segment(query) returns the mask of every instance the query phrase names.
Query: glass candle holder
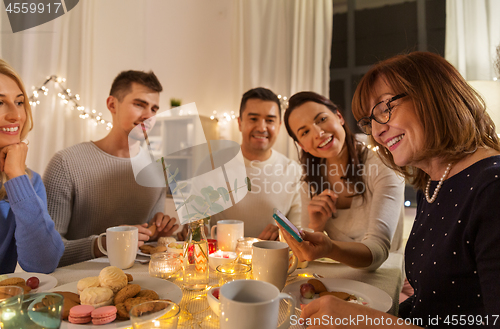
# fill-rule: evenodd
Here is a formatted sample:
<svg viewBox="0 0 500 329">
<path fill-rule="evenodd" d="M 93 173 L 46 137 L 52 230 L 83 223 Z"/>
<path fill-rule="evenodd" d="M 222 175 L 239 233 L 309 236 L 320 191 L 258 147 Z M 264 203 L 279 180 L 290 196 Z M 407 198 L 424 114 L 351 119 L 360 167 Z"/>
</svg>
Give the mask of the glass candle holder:
<svg viewBox="0 0 500 329">
<path fill-rule="evenodd" d="M 179 305 L 170 301 L 160 300 L 149 301 L 133 306 L 130 311 L 130 320 L 134 329 L 143 329 L 164 328 L 173 329 L 177 328 L 178 320 L 180 309 Z"/>
<path fill-rule="evenodd" d="M 252 244 L 261 240 L 257 238 L 248 237 L 244 238 L 237 239 L 236 253 L 239 257 L 239 261 L 244 264 L 249 265 L 251 265 L 252 261 Z"/>
<path fill-rule="evenodd" d="M 251 279 L 251 265 L 229 263 L 227 264 L 220 265 L 216 268 L 216 272 L 219 279 L 219 285 L 223 285 L 228 282 L 238 280 L 244 280 Z"/>
<path fill-rule="evenodd" d="M 182 269 L 182 258 L 180 254 L 171 252 L 162 252 L 151 255 L 151 259 L 149 265 L 149 272 L 150 276 L 164 279 L 168 279 L 179 274 Z"/>
<path fill-rule="evenodd" d="M 0 328 L 15 327 L 20 327 L 20 316 L 23 298 L 24 291 L 22 287 L 16 286 L 0 286 Z"/>
<path fill-rule="evenodd" d="M 209 251 L 209 254 L 211 254 L 217 251 L 217 240 L 215 239 L 207 239 Z"/>
</svg>

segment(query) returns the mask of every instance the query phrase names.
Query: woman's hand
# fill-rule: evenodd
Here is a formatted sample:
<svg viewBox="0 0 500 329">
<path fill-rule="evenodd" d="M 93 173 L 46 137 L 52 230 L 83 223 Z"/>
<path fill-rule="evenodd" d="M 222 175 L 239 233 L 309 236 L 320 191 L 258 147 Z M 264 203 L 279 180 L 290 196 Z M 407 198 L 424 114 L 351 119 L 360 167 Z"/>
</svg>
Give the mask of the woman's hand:
<svg viewBox="0 0 500 329">
<path fill-rule="evenodd" d="M 323 257 L 329 257 L 330 254 L 334 246 L 331 239 L 322 232 L 309 232 L 301 231 L 301 236 L 304 240 L 303 242 L 299 242 L 294 238 L 284 229 L 277 223 L 287 243 L 297 257 L 301 261 L 311 261 Z"/>
<path fill-rule="evenodd" d="M 325 189 L 320 195 L 314 196 L 308 206 L 309 220 L 310 220 L 309 227 L 313 229 L 317 232 L 322 232 L 326 225 L 327 220 L 332 217 L 332 215 L 336 213 L 336 202 L 339 196 L 332 191 L 333 190 Z"/>
<path fill-rule="evenodd" d="M 309 303 L 303 308 L 299 322 L 301 324 L 312 324 L 306 328 L 312 329 L 321 328 L 354 327 L 375 328 L 384 327 L 397 324 L 398 318 L 388 314 L 378 311 L 366 306 L 350 303 L 333 296 L 323 296 Z M 379 325 L 372 325 L 379 322 Z"/>
<path fill-rule="evenodd" d="M 27 155 L 28 147 L 26 143 L 20 142 L 20 143 L 8 145 L 4 147 L 0 150 L 0 171 L 5 172 L 9 180 L 10 179 L 26 174 L 26 159 Z"/>
</svg>

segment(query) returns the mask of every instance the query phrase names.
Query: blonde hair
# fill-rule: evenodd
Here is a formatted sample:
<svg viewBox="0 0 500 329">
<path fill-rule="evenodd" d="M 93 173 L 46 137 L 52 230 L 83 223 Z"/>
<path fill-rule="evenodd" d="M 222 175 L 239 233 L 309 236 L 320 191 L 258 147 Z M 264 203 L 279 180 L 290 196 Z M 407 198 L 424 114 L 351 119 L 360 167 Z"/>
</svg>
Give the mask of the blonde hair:
<svg viewBox="0 0 500 329">
<path fill-rule="evenodd" d="M 472 88 L 452 65 L 439 55 L 427 52 L 413 52 L 408 54 L 393 57 L 378 63 L 365 74 L 357 87 L 352 100 L 352 110 L 356 119 L 370 115 L 370 98 L 374 96 L 374 84 L 379 77 L 383 77 L 395 94 L 406 93 L 405 101 L 413 102 L 415 113 L 424 130 L 424 141 L 425 149 L 418 154 L 416 161 L 435 157 L 439 157 L 448 162 L 455 162 L 473 153 L 480 147 L 489 147 L 500 151 L 499 139 L 495 131 L 495 125 L 486 111 L 486 106 L 484 101 L 478 93 Z M 380 145 L 371 137 L 373 143 L 379 146 L 378 152 L 383 161 L 390 167 L 404 175 L 406 179 L 418 189 L 424 189 L 429 177 L 423 170 L 413 167 L 406 166 L 402 167 L 396 165 L 390 152 Z"/>
<path fill-rule="evenodd" d="M 31 107 L 29 103 L 29 97 L 26 92 L 24 85 L 21 78 L 7 62 L 0 58 L 0 74 L 4 75 L 14 80 L 22 92 L 24 96 L 24 106 L 26 113 L 26 120 L 24 124 L 23 128 L 20 134 L 20 141 L 24 140 L 33 127 L 33 121 Z M 6 197 L 6 193 L 4 185 L 7 180 L 6 172 L 0 172 L 1 187 L 0 190 L 0 200 L 2 200 Z"/>
</svg>

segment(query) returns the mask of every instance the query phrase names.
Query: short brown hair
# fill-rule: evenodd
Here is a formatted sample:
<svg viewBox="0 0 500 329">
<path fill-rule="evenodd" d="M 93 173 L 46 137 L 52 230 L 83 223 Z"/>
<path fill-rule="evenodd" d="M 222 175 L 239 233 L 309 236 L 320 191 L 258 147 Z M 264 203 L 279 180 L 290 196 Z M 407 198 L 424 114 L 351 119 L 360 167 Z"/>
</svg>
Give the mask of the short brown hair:
<svg viewBox="0 0 500 329">
<path fill-rule="evenodd" d="M 246 104 L 249 99 L 258 99 L 264 101 L 269 101 L 274 102 L 278 105 L 279 119 L 281 123 L 281 108 L 280 101 L 277 95 L 269 89 L 261 87 L 251 89 L 244 93 L 240 105 L 240 109 L 239 114 L 240 118 L 242 117 Z"/>
<path fill-rule="evenodd" d="M 486 106 L 484 101 L 478 93 L 472 88 L 452 65 L 439 55 L 428 52 L 413 52 L 408 54 L 399 55 L 380 62 L 370 69 L 363 77 L 357 87 L 352 100 L 352 110 L 356 119 L 370 115 L 370 99 L 374 94 L 374 85 L 378 77 L 383 77 L 396 94 L 405 93 L 413 103 L 416 114 L 424 129 L 424 141 L 425 149 L 417 156 L 418 160 L 440 157 L 447 162 L 455 162 L 476 151 L 478 147 L 489 147 L 500 151 L 499 139 L 495 131 L 495 125 L 486 111 Z M 395 164 L 391 153 L 377 143 L 372 139 L 372 143 L 379 145 L 378 152 L 384 162 L 390 167 L 401 173 L 418 189 L 424 189 L 429 177 L 425 172 L 420 169 L 406 166 L 401 168 Z"/>
<path fill-rule="evenodd" d="M 155 74 L 151 71 L 147 72 L 141 71 L 130 70 L 128 71 L 122 71 L 114 80 L 112 84 L 110 92 L 110 96 L 114 96 L 120 101 L 131 91 L 132 85 L 134 82 L 142 85 L 150 89 L 159 93 L 163 90 L 162 86 Z"/>
</svg>

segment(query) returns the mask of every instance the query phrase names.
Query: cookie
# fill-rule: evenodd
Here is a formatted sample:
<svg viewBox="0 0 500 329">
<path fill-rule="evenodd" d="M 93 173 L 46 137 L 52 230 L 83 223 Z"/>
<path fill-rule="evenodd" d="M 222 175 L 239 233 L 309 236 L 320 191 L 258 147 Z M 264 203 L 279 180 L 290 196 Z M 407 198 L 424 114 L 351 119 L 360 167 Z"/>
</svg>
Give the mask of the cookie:
<svg viewBox="0 0 500 329">
<path fill-rule="evenodd" d="M 150 254 L 152 249 L 156 248 L 150 245 L 142 245 L 144 246 L 140 246 L 139 248 L 141 251 L 142 252 L 146 254 Z"/>
<path fill-rule="evenodd" d="M 320 281 L 316 279 L 311 279 L 307 281 L 307 282 L 314 286 L 315 292 L 319 294 L 319 293 L 326 292 L 327 292 L 327 290 L 324 284 Z"/>
<path fill-rule="evenodd" d="M 145 289 L 138 292 L 138 294 L 134 297 L 140 297 L 149 298 L 152 300 L 158 300 L 159 298 L 159 296 L 155 291 L 151 290 Z"/>
<path fill-rule="evenodd" d="M 340 299 L 345 300 L 349 300 L 349 299 L 351 296 L 351 294 L 344 292 L 339 292 L 334 291 L 330 292 L 322 292 L 318 295 L 321 297 L 327 295 L 332 295 Z"/>
<path fill-rule="evenodd" d="M 19 284 L 16 286 L 19 286 L 24 289 L 24 294 L 25 294 L 29 293 L 32 289 L 32 288 L 28 286 L 23 284 L 24 285 Z"/>
<path fill-rule="evenodd" d="M 127 277 L 127 281 L 129 282 L 133 281 L 133 276 L 131 274 L 125 273 Z"/>
<path fill-rule="evenodd" d="M 117 317 L 122 320 L 129 319 L 129 312 L 127 312 L 127 310 L 124 304 L 125 303 L 120 303 L 115 305 L 116 309 L 117 307 Z"/>
<path fill-rule="evenodd" d="M 100 286 L 109 288 L 115 293 L 122 289 L 128 284 L 128 280 L 126 274 L 122 270 L 117 267 L 113 266 L 108 266 L 101 270 L 99 277 Z"/>
<path fill-rule="evenodd" d="M 14 278 L 8 278 L 1 281 L 0 282 L 0 286 L 9 286 L 16 285 L 20 286 L 25 285 L 25 280 L 21 278 L 17 277 L 12 277 Z"/>
<path fill-rule="evenodd" d="M 126 300 L 135 296 L 141 291 L 141 289 L 140 285 L 136 284 L 129 284 L 117 292 L 114 299 L 114 303 L 115 305 L 121 303 L 122 303 Z"/>
<path fill-rule="evenodd" d="M 80 295 L 82 305 L 91 305 L 97 308 L 110 305 L 112 304 L 114 295 L 113 291 L 107 287 L 89 287 L 82 291 Z"/>
<path fill-rule="evenodd" d="M 151 231 L 152 233 L 151 237 L 152 236 L 155 235 L 157 231 L 157 227 L 155 222 L 153 220 L 153 222 L 147 229 Z"/>
<path fill-rule="evenodd" d="M 167 250 L 167 247 L 165 246 L 158 246 L 154 248 L 150 251 L 150 254 L 158 253 L 159 252 L 163 252 Z"/>
<path fill-rule="evenodd" d="M 151 301 L 151 299 L 143 297 L 137 297 L 133 298 L 130 298 L 125 301 L 124 304 L 126 308 L 127 312 L 130 312 L 131 308 L 136 305 L 143 303 L 147 301 Z M 141 312 L 149 312 L 153 309 L 153 305 L 145 305 L 145 306 L 144 310 L 141 310 Z"/>
<path fill-rule="evenodd" d="M 82 279 L 78 281 L 77 286 L 78 293 L 81 294 L 81 292 L 87 288 L 92 287 L 99 287 L 100 284 L 99 277 L 95 276 L 93 277 L 87 277 Z"/>
<path fill-rule="evenodd" d="M 70 310 L 71 308 L 75 306 L 80 305 L 80 299 L 78 295 L 74 293 L 68 292 L 55 291 L 54 293 L 61 294 L 64 298 L 62 312 L 61 311 L 63 320 L 67 320 L 69 316 Z"/>
</svg>

